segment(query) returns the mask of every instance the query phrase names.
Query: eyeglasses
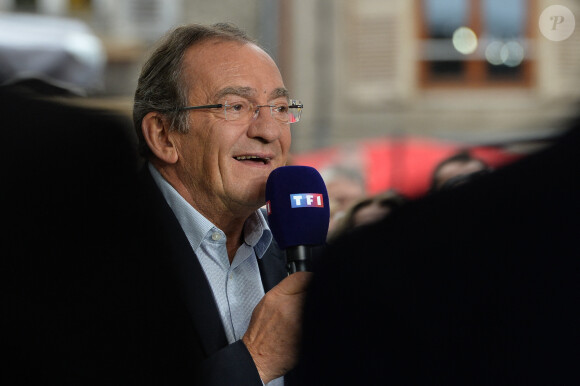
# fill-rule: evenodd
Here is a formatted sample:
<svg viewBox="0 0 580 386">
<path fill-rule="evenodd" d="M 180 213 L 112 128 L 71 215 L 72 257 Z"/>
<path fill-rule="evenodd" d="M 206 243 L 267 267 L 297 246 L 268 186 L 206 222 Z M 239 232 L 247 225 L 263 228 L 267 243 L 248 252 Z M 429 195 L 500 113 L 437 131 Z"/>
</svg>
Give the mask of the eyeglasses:
<svg viewBox="0 0 580 386">
<path fill-rule="evenodd" d="M 225 119 L 229 121 L 235 121 L 240 120 L 248 122 L 258 117 L 261 108 L 266 107 L 270 109 L 271 116 L 278 121 L 287 124 L 295 123 L 299 121 L 303 107 L 302 101 L 290 99 L 288 103 L 280 103 L 272 105 L 256 105 L 244 99 L 240 99 L 222 104 L 207 105 L 182 107 L 180 110 L 215 109 L 223 109 Z"/>
</svg>

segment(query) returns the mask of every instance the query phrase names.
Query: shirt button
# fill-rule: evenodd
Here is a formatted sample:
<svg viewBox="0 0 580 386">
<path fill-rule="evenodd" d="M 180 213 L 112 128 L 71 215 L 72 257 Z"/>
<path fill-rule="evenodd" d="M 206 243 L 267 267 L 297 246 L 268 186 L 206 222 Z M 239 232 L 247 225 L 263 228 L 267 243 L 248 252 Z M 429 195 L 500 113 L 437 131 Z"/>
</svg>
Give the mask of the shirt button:
<svg viewBox="0 0 580 386">
<path fill-rule="evenodd" d="M 222 237 L 220 233 L 216 232 L 214 232 L 211 237 L 213 241 L 219 241 Z"/>
</svg>

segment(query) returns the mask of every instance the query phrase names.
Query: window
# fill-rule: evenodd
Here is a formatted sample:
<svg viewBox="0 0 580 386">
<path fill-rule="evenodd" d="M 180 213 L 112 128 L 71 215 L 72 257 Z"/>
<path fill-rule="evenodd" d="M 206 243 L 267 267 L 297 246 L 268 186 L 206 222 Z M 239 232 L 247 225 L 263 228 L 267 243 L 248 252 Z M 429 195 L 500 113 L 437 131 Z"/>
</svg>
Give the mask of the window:
<svg viewBox="0 0 580 386">
<path fill-rule="evenodd" d="M 35 0 L 15 0 L 14 3 L 13 7 L 14 11 L 25 12 L 35 12 L 37 7 L 37 1 Z"/>
<path fill-rule="evenodd" d="M 67 0 L 63 1 L 37 0 L 14 0 L 13 6 L 13 10 L 19 12 L 24 12 L 58 14 L 66 14 L 70 11 L 86 11 L 91 9 L 91 0 Z"/>
<path fill-rule="evenodd" d="M 531 72 L 533 68 L 533 49 L 531 33 L 534 0 L 419 0 L 420 20 L 420 78 L 422 86 L 460 86 L 475 87 L 498 86 L 529 86 L 531 82 Z"/>
</svg>

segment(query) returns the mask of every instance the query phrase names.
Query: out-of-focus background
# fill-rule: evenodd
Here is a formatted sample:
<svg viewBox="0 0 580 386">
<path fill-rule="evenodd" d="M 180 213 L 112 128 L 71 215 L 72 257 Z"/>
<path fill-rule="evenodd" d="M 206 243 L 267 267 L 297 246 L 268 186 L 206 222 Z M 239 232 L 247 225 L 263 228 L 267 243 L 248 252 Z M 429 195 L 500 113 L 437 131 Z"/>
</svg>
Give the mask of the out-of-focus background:
<svg viewBox="0 0 580 386">
<path fill-rule="evenodd" d="M 366 194 L 395 189 L 415 198 L 428 190 L 428 177 L 436 163 L 456 150 L 468 147 L 496 168 L 540 148 L 565 127 L 568 118 L 577 112 L 580 95 L 580 34 L 574 26 L 580 15 L 580 1 L 576 0 L 143 0 L 0 0 L 0 83 L 12 82 L 21 77 L 39 77 L 67 88 L 98 105 L 111 107 L 131 114 L 132 98 L 140 68 L 151 45 L 171 27 L 184 23 L 230 21 L 247 30 L 275 58 L 293 98 L 301 99 L 305 106 L 302 120 L 293 126 L 293 163 L 316 166 L 320 171 L 337 164 L 356 170 L 363 176 Z"/>
</svg>

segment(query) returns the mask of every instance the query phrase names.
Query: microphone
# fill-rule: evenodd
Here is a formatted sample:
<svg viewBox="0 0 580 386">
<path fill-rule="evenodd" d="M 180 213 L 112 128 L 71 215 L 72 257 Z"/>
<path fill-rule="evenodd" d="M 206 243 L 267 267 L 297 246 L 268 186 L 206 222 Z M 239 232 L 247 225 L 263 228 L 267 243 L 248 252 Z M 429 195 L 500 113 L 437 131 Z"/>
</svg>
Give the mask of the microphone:
<svg viewBox="0 0 580 386">
<path fill-rule="evenodd" d="M 293 166 L 280 167 L 273 170 L 269 176 L 266 185 L 266 207 L 268 215 L 268 221 L 274 238 L 281 248 L 286 250 L 287 268 L 289 273 L 300 271 L 311 271 L 313 247 L 325 244 L 328 231 L 330 214 L 327 189 L 321 176 L 315 168 L 307 166 Z"/>
</svg>

